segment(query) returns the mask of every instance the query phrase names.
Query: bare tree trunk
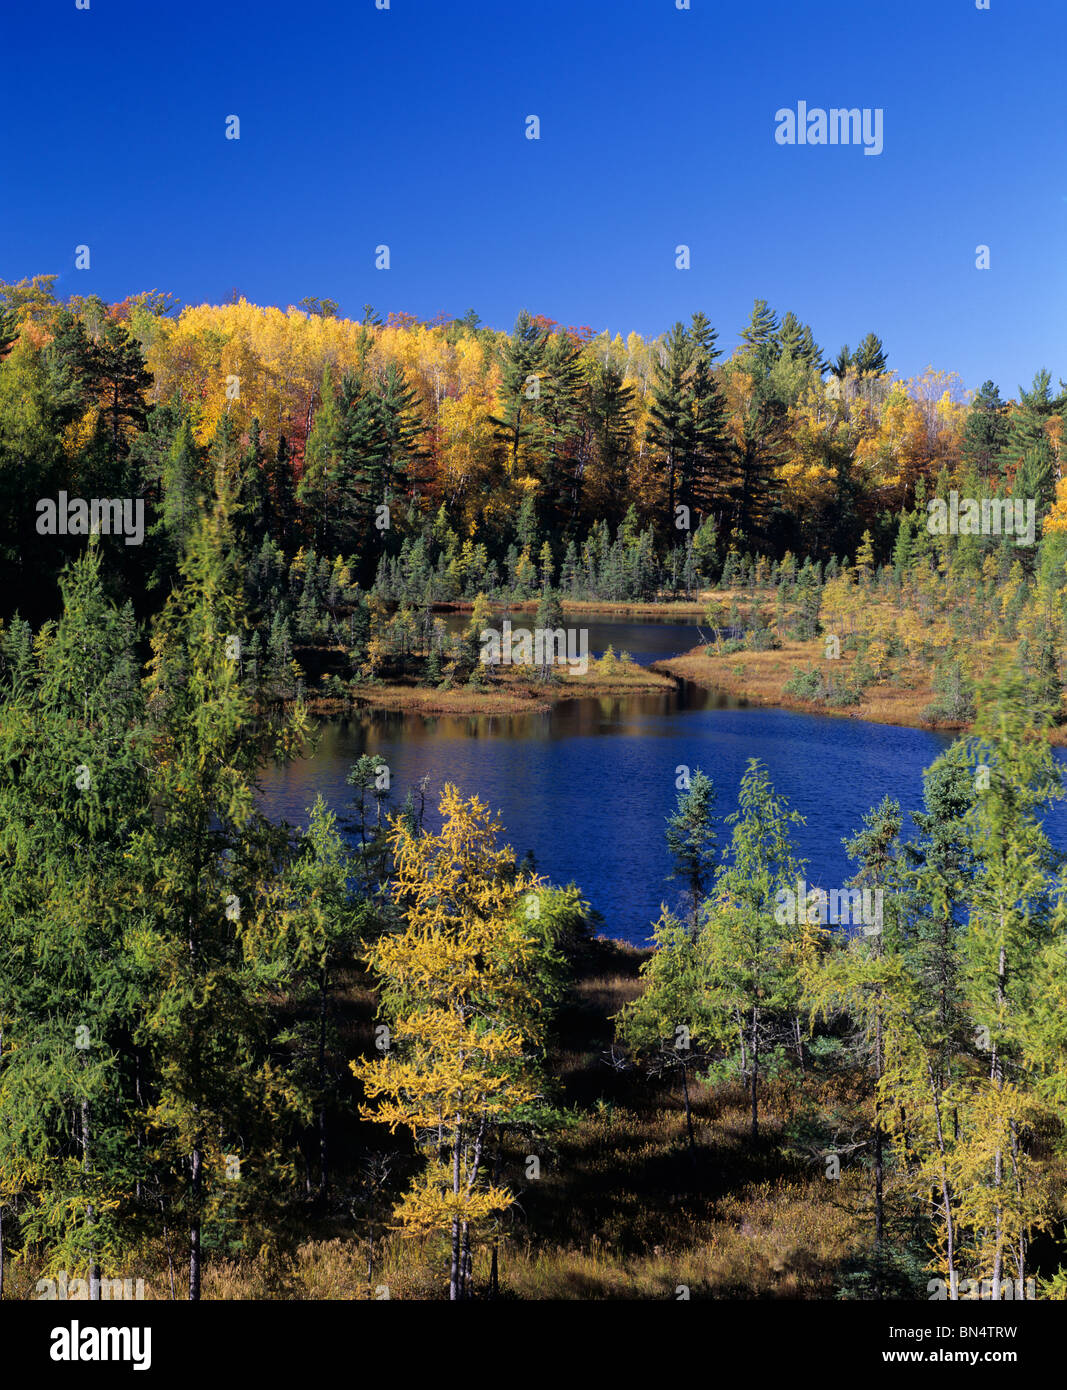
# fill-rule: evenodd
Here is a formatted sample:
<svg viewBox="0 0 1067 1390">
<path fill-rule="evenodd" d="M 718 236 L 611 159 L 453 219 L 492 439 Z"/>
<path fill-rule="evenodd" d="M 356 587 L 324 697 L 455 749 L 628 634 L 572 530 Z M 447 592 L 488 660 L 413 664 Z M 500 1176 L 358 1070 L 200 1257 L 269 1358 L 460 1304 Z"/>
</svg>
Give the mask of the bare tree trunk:
<svg viewBox="0 0 1067 1390">
<path fill-rule="evenodd" d="M 489 1299 L 497 1299 L 499 1292 L 499 1232 L 494 1230 L 491 1255 L 491 1262 L 489 1282 Z M 500 1132 L 497 1128 L 493 1165 L 492 1180 L 494 1185 L 499 1183 L 501 1164 L 500 1139 Z"/>
<path fill-rule="evenodd" d="M 461 1285 L 463 1298 L 473 1298 L 472 1258 L 469 1222 L 463 1221 L 462 1226 Z M 476 1135 L 473 1158 L 466 1185 L 468 1195 L 472 1192 L 477 1181 L 480 1169 L 487 1123 L 486 1115 L 483 1110 Z"/>
<path fill-rule="evenodd" d="M 460 1282 L 462 1299 L 467 1300 L 473 1298 L 472 1275 L 472 1257 L 470 1241 L 470 1225 L 468 1221 L 461 1221 L 461 1254 L 460 1263 L 461 1277 Z"/>
<path fill-rule="evenodd" d="M 949 1278 L 949 1299 L 955 1302 L 958 1298 L 958 1290 L 954 1262 L 955 1252 L 951 1186 L 947 1177 L 945 1158 L 945 1148 L 940 1105 L 936 1084 L 931 1064 L 927 1059 L 927 1067 L 931 1090 L 936 1123 L 937 1140 L 940 1159 L 940 1184 L 946 1234 L 946 1248 L 947 1270 Z"/>
<path fill-rule="evenodd" d="M 460 1223 L 457 1215 L 451 1225 L 450 1301 L 458 1301 L 460 1297 Z M 452 1179 L 453 1195 L 458 1198 L 460 1190 L 460 1156 L 461 1130 L 460 1117 L 457 1113 L 453 1139 L 453 1172 Z"/>
<path fill-rule="evenodd" d="M 83 1100 L 80 1109 L 83 1170 L 88 1174 L 91 1152 L 90 1120 L 89 1118 L 90 1110 L 88 1101 Z M 94 1257 L 91 1257 L 89 1268 L 89 1301 L 99 1301 L 101 1297 L 101 1277 L 100 1268 Z M 95 1223 L 95 1210 L 93 1204 L 89 1203 L 86 1208 L 86 1222 L 91 1228 Z"/>
<path fill-rule="evenodd" d="M 191 1155 L 191 1170 L 190 1193 L 192 1200 L 192 1212 L 189 1231 L 189 1301 L 199 1301 L 201 1289 L 201 1231 L 200 1208 L 202 1154 L 198 1142 L 194 1145 Z"/>
</svg>

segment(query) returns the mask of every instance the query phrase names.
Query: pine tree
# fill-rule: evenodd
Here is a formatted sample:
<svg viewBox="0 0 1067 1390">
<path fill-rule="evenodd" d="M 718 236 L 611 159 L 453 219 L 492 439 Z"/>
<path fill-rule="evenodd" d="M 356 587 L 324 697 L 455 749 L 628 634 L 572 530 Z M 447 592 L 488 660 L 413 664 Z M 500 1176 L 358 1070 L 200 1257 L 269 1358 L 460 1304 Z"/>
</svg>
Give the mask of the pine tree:
<svg viewBox="0 0 1067 1390">
<path fill-rule="evenodd" d="M 534 459 L 526 456 L 537 448 L 542 408 L 541 384 L 544 373 L 548 334 L 524 309 L 518 316 L 513 333 L 501 346 L 501 408 L 490 418 L 498 439 L 507 450 L 509 475 L 514 479 L 534 472 Z"/>
<path fill-rule="evenodd" d="M 330 368 L 328 363 L 323 369 L 318 395 L 319 402 L 306 446 L 304 468 L 296 492 L 297 503 L 307 511 L 313 544 L 330 550 L 337 539 L 335 517 L 340 495 L 341 460 L 339 451 L 341 416 Z"/>
<path fill-rule="evenodd" d="M 564 537 L 574 528 L 582 498 L 584 468 L 582 411 L 585 380 L 579 346 L 568 334 L 558 331 L 549 335 L 544 352 L 540 421 L 543 435 L 536 473 L 539 481 L 538 506 L 541 523 L 553 536 Z"/>
<path fill-rule="evenodd" d="M 103 594 L 99 547 L 93 542 L 62 578 L 63 615 L 40 632 L 34 653 L 13 664 L 0 708 L 0 812 L 5 828 L 0 879 L 0 1239 L 4 1207 L 17 1200 L 21 1237 L 44 1246 L 49 1266 L 88 1270 L 90 1298 L 101 1297 L 101 1269 L 122 1259 L 140 1240 L 136 1195 L 147 1168 L 138 1106 L 144 1056 L 135 1038 L 145 974 L 136 942 L 138 915 L 129 865 L 131 843 L 147 821 L 149 804 L 132 613 L 113 607 Z"/>
<path fill-rule="evenodd" d="M 739 1068 L 748 1079 L 752 1142 L 758 1141 L 759 1081 L 762 1055 L 772 1036 L 793 1030 L 799 987 L 799 963 L 804 934 L 803 924 L 780 912 L 779 893 L 793 891 L 804 867 L 793 852 L 789 826 L 802 820 L 774 791 L 765 768 L 755 759 L 750 759 L 741 782 L 737 812 L 726 819 L 734 831 L 718 870 L 698 940 L 703 957 L 709 1013 L 714 1020 L 715 1038 L 721 1047 L 730 1047 L 736 1037 L 739 1045 Z"/>
<path fill-rule="evenodd" d="M 190 420 L 187 415 L 182 418 L 164 463 L 161 481 L 162 505 L 157 527 L 162 545 L 162 566 L 157 576 L 157 583 L 170 582 L 177 572 L 197 523 L 198 496 L 202 485 L 202 465 L 199 451 L 194 439 Z"/>
<path fill-rule="evenodd" d="M 264 955 L 276 957 L 283 965 L 290 1002 L 308 1007 L 312 1018 L 277 1039 L 278 1045 L 296 1044 L 294 1079 L 302 1094 L 307 1096 L 314 1115 L 314 1136 L 318 1162 L 317 1193 L 321 1201 L 327 1196 L 330 1175 L 329 1114 L 338 1081 L 330 1061 L 338 1038 L 329 1018 L 338 968 L 353 955 L 370 924 L 370 901 L 353 896 L 348 885 L 353 869 L 348 849 L 337 828 L 337 819 L 319 795 L 310 810 L 307 829 L 301 832 L 280 888 L 283 905 L 278 932 L 263 943 Z"/>
<path fill-rule="evenodd" d="M 862 931 L 836 934 L 817 933 L 806 943 L 802 961 L 803 1003 L 814 1017 L 830 1018 L 836 1010 L 846 1014 L 856 1031 L 852 1046 L 869 1075 L 874 1107 L 870 1136 L 874 1218 L 873 1267 L 875 1297 L 884 1296 L 883 1282 L 887 1272 L 884 1154 L 889 1130 L 885 1117 L 886 1057 L 895 1048 L 897 1020 L 906 1016 L 914 1001 L 902 948 L 907 939 L 907 923 L 902 908 L 905 894 L 906 870 L 900 837 L 902 818 L 899 805 L 886 796 L 878 807 L 864 817 L 863 829 L 845 845 L 857 868 L 848 890 L 866 893 L 865 906 L 875 904 L 872 921 L 865 921 Z"/>
<path fill-rule="evenodd" d="M 666 842 L 675 867 L 671 876 L 680 878 L 685 882 L 690 902 L 690 928 L 695 937 L 700 909 L 713 875 L 716 852 L 716 836 L 713 819 L 715 792 L 711 780 L 698 768 L 693 771 L 688 788 L 680 791 L 675 811 L 667 819 Z"/>
<path fill-rule="evenodd" d="M 847 343 L 841 348 L 830 368 L 831 374 L 841 382 L 854 367 L 854 359 Z"/>
<path fill-rule="evenodd" d="M 882 341 L 874 333 L 868 333 L 861 341 L 856 351 L 852 365 L 860 376 L 884 373 L 887 369 L 887 358 Z"/>
<path fill-rule="evenodd" d="M 980 387 L 973 400 L 967 415 L 961 447 L 961 459 L 965 466 L 974 470 L 985 483 L 996 478 L 999 458 L 1007 442 L 1009 431 L 1007 409 L 996 386 L 990 379 Z"/>
<path fill-rule="evenodd" d="M 710 1044 L 719 1038 L 717 1014 L 709 1006 L 704 956 L 692 931 L 664 907 L 653 931 L 654 954 L 640 967 L 644 990 L 615 1016 L 617 1038 L 645 1063 L 651 1076 L 677 1076 L 682 1088 L 687 1143 L 691 1156 L 695 1149 L 690 1080 L 710 1060 Z"/>
<path fill-rule="evenodd" d="M 270 937 L 271 885 L 285 839 L 255 807 L 256 780 L 264 758 L 294 752 L 306 729 L 301 709 L 280 725 L 258 710 L 243 681 L 241 646 L 247 639 L 241 579 L 231 528 L 232 495 L 223 487 L 190 536 L 179 579 L 155 625 L 147 690 L 153 738 L 153 825 L 139 837 L 132 863 L 144 891 L 145 951 L 153 966 L 153 984 L 144 1005 L 143 1036 L 153 1044 L 155 1082 L 149 1129 L 159 1160 L 174 1176 L 172 1210 L 184 1219 L 189 1239 L 189 1299 L 200 1299 L 203 1224 L 245 1219 L 248 1239 L 256 1200 L 281 1176 L 276 1131 L 287 1115 L 288 1100 L 268 1054 L 272 1027 L 266 1003 L 273 971 L 252 948 L 256 940 Z"/>
<path fill-rule="evenodd" d="M 666 515 L 663 525 L 673 527 L 679 481 L 693 452 L 694 422 L 689 406 L 688 377 L 691 369 L 693 354 L 688 332 L 680 321 L 667 334 L 660 357 L 654 359 L 653 376 L 650 385 L 649 420 L 646 437 L 661 459 L 661 469 L 666 486 Z"/>
<path fill-rule="evenodd" d="M 634 446 L 634 429 L 636 410 L 635 387 L 624 384 L 623 372 L 609 361 L 591 365 L 588 393 L 589 428 L 592 436 L 595 457 L 590 465 L 584 500 L 588 509 L 615 524 L 621 519 L 629 483 L 628 473 Z"/>
<path fill-rule="evenodd" d="M 748 323 L 740 335 L 741 341 L 749 347 L 758 349 L 763 348 L 772 350 L 776 356 L 779 348 L 778 336 L 780 327 L 776 314 L 770 309 L 766 300 L 757 298 L 754 302 L 753 310 Z"/>
</svg>

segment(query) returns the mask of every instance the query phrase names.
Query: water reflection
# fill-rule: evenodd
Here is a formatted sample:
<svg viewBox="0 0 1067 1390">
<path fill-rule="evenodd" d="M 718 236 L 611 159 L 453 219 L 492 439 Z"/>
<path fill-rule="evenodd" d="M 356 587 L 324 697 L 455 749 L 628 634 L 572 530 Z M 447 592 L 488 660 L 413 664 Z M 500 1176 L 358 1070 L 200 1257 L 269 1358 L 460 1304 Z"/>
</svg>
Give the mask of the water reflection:
<svg viewBox="0 0 1067 1390">
<path fill-rule="evenodd" d="M 268 772 L 264 779 L 267 809 L 296 823 L 306 822 L 306 809 L 319 791 L 335 810 L 348 801 L 347 772 L 360 753 L 377 753 L 390 765 L 395 805 L 424 776 L 429 778 L 430 806 L 445 781 L 455 782 L 465 795 L 476 793 L 500 815 L 509 841 L 520 855 L 532 849 L 539 868 L 557 882 L 577 881 L 613 936 L 642 943 L 662 903 L 679 899 L 663 839 L 664 820 L 675 804 L 678 769 L 702 767 L 716 784 L 720 817 L 735 810 L 738 783 L 749 757 L 763 760 L 778 791 L 806 818 L 795 837 L 811 886 L 841 887 L 852 870 L 841 841 L 859 830 L 863 815 L 888 794 L 908 812 L 921 806 L 922 772 L 951 740 L 930 732 L 751 706 L 723 694 L 687 684 L 669 693 L 568 701 L 548 711 L 506 715 L 405 717 L 385 710 L 322 722 L 315 752 L 308 759 Z M 1054 844 L 1067 841 L 1067 809 L 1060 803 L 1045 821 Z"/>
</svg>

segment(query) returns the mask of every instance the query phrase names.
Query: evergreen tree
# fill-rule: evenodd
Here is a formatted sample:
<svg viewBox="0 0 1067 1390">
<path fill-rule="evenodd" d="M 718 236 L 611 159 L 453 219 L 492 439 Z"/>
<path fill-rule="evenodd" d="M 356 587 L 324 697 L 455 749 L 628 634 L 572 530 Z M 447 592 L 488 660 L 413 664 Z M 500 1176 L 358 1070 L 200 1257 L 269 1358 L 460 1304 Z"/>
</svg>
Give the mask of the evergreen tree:
<svg viewBox="0 0 1067 1390">
<path fill-rule="evenodd" d="M 200 1299 L 203 1226 L 243 1222 L 245 1240 L 252 1237 L 256 1201 L 283 1177 L 275 1130 L 288 1119 L 288 1099 L 270 1060 L 271 1023 L 267 1003 L 273 971 L 253 945 L 271 936 L 272 880 L 285 840 L 255 806 L 256 780 L 264 758 L 293 752 L 304 732 L 302 711 L 280 726 L 258 711 L 242 679 L 241 645 L 247 638 L 240 573 L 231 528 L 232 494 L 224 486 L 211 509 L 202 512 L 180 567 L 180 586 L 171 593 L 155 627 L 147 691 L 153 739 L 153 823 L 137 840 L 132 867 L 145 887 L 145 951 L 154 973 L 139 1035 L 153 1047 L 155 1077 L 149 1132 L 159 1160 L 171 1173 L 170 1211 L 184 1220 L 189 1240 L 189 1298 Z"/>
<path fill-rule="evenodd" d="M 541 380 L 544 375 L 548 333 L 524 310 L 518 316 L 513 333 L 501 346 L 501 410 L 490 419 L 498 439 L 507 451 L 509 476 L 515 478 L 534 470 L 527 466 L 527 448 L 538 434 L 538 423 L 542 408 Z"/>
<path fill-rule="evenodd" d="M 278 1039 L 279 1044 L 295 1043 L 293 1075 L 300 1092 L 308 1097 L 314 1116 L 314 1139 L 318 1162 L 317 1193 L 320 1200 L 327 1196 L 330 1173 L 329 1113 L 339 1080 L 331 1058 L 338 1038 L 329 1018 L 338 968 L 351 957 L 370 921 L 369 900 L 356 898 L 349 889 L 353 868 L 347 848 L 337 829 L 337 819 L 319 795 L 310 810 L 308 828 L 300 833 L 292 862 L 287 869 L 280 889 L 284 905 L 279 933 L 265 943 L 265 953 L 274 953 L 283 962 L 290 1001 L 307 1007 L 311 1017 Z"/>
<path fill-rule="evenodd" d="M 804 865 L 795 858 L 789 827 L 802 819 L 774 791 L 765 768 L 755 759 L 750 759 L 741 782 L 737 812 L 726 819 L 734 828 L 723 861 L 718 868 L 698 940 L 702 953 L 708 1012 L 714 1020 L 714 1036 L 720 1047 L 731 1049 L 735 1038 L 739 1045 L 738 1067 L 748 1080 L 752 1142 L 758 1139 L 759 1080 L 763 1055 L 776 1035 L 793 1030 L 799 990 L 799 966 L 806 928 L 800 903 L 792 920 L 780 911 L 779 893 L 794 891 Z"/>
<path fill-rule="evenodd" d="M 748 323 L 740 334 L 741 341 L 751 348 L 764 348 L 772 350 L 776 356 L 779 349 L 779 340 L 778 336 L 780 327 L 776 314 L 770 309 L 766 300 L 757 298 L 754 302 L 753 309 Z"/>
<path fill-rule="evenodd" d="M 1009 427 L 1006 407 L 995 384 L 990 380 L 986 380 L 975 395 L 967 415 L 961 449 L 961 458 L 964 465 L 974 470 L 985 483 L 996 478 L 999 458 L 1007 442 Z"/>
<path fill-rule="evenodd" d="M 341 463 L 339 448 L 341 418 L 329 363 L 323 369 L 318 395 L 319 403 L 305 450 L 305 464 L 296 492 L 297 503 L 305 510 L 309 520 L 309 529 L 314 544 L 330 550 L 337 538 L 335 514 L 339 499 Z"/>
<path fill-rule="evenodd" d="M 884 373 L 887 369 L 887 358 L 882 341 L 874 333 L 868 333 L 860 342 L 853 361 L 854 368 L 860 376 Z"/>
<path fill-rule="evenodd" d="M 129 865 L 131 843 L 148 819 L 148 793 L 132 613 L 109 604 L 101 583 L 99 546 L 93 542 L 62 578 L 63 612 L 58 624 L 45 626 L 32 653 L 13 665 L 0 708 L 0 813 L 5 827 L 0 872 L 0 1241 L 5 1208 L 17 1204 L 20 1237 L 44 1246 L 48 1267 L 87 1271 L 90 1299 L 101 1297 L 101 1271 L 123 1259 L 140 1241 L 136 1195 L 147 1171 L 138 1094 L 144 1078 L 143 1054 L 135 1038 L 146 976 L 136 943 L 139 912 Z"/>
<path fill-rule="evenodd" d="M 698 767 L 693 774 L 688 787 L 679 793 L 676 810 L 667 818 L 666 841 L 674 866 L 671 876 L 680 878 L 685 882 L 690 902 L 690 927 L 695 937 L 699 913 L 714 871 L 716 834 L 713 819 L 715 792 L 711 781 Z"/>
</svg>

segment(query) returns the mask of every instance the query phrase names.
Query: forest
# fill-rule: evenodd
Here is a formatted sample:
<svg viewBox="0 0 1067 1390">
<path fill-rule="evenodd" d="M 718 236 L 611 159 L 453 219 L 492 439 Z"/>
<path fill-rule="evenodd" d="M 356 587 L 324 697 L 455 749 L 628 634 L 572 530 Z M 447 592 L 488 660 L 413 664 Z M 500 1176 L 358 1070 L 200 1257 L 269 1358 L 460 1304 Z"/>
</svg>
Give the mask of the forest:
<svg viewBox="0 0 1067 1390">
<path fill-rule="evenodd" d="M 1012 397 L 935 370 L 902 382 L 874 331 L 827 358 L 808 324 L 758 298 L 729 358 L 702 312 L 646 342 L 521 314 L 509 333 L 466 317 L 428 323 L 311 298 L 284 310 L 246 303 L 179 306 L 168 293 L 57 301 L 53 275 L 0 286 L 0 1297 L 27 1298 L 62 1274 L 95 1300 L 107 1280 L 143 1278 L 151 1299 L 1067 1298 L 1067 881 L 1043 815 L 1063 793 L 1060 762 L 1067 583 L 1067 386 L 1043 366 Z M 781 697 L 844 715 L 905 693 L 913 722 L 958 734 L 925 771 L 921 805 L 882 799 L 848 835 L 852 889 L 882 893 L 877 930 L 838 930 L 817 895 L 791 916 L 776 910 L 807 869 L 795 845 L 798 816 L 754 757 L 736 787 L 686 769 L 662 834 L 683 908 L 664 908 L 646 949 L 618 942 L 574 883 L 554 883 L 522 852 L 476 786 L 398 786 L 375 754 L 352 763 L 344 809 L 316 797 L 296 826 L 263 811 L 262 770 L 304 758 L 328 709 L 462 691 L 475 708 L 502 687 L 530 698 L 564 680 L 550 669 L 504 675 L 479 660 L 479 633 L 494 614 L 529 608 L 550 629 L 590 606 L 693 612 L 710 631 L 690 664 L 778 660 Z M 962 499 L 1032 505 L 1034 532 L 930 523 Z M 593 674 L 604 681 L 634 668 L 611 653 Z"/>
</svg>

